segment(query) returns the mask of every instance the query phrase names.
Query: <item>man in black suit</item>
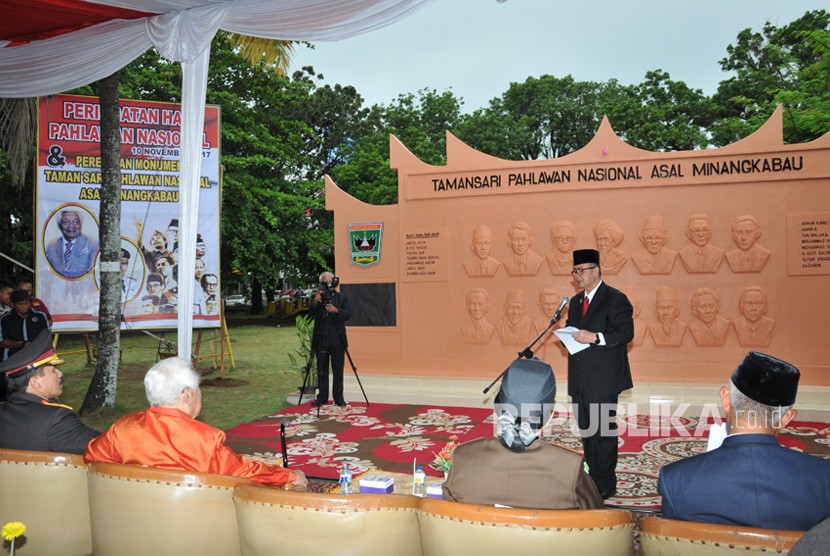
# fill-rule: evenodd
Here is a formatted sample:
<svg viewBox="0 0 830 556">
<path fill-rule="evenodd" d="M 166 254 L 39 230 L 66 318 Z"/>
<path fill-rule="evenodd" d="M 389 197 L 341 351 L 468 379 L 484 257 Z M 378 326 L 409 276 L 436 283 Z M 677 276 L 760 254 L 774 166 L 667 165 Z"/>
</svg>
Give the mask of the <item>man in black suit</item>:
<svg viewBox="0 0 830 556">
<path fill-rule="evenodd" d="M 589 347 L 568 356 L 568 392 L 572 399 L 578 425 L 581 431 L 584 454 L 591 476 L 604 500 L 616 494 L 617 437 L 616 408 L 619 393 L 633 386 L 627 352 L 627 345 L 634 337 L 633 308 L 625 294 L 605 284 L 601 278 L 600 253 L 592 248 L 573 251 L 574 267 L 572 273 L 578 286 L 582 291 L 571 300 L 566 325 L 579 329 L 573 335 L 574 340 Z"/>
<path fill-rule="evenodd" d="M 325 272 L 320 275 L 320 290 L 312 300 L 309 314 L 315 321 L 312 345 L 317 361 L 318 393 L 317 398 L 312 404 L 317 407 L 328 403 L 329 385 L 329 363 L 331 361 L 332 379 L 332 396 L 335 404 L 342 407 L 347 405 L 343 395 L 343 374 L 346 350 L 348 346 L 345 323 L 351 316 L 351 307 L 348 297 L 337 290 L 339 280 L 330 272 Z"/>
<path fill-rule="evenodd" d="M 0 374 L 4 375 L 9 391 L 9 398 L 5 404 L 0 405 L 0 448 L 83 454 L 87 443 L 93 438 L 99 435 L 98 431 L 85 426 L 68 406 L 61 404 L 58 399 L 62 391 L 63 375 L 55 366 L 63 362 L 53 350 L 50 331 L 44 330 L 35 340 L 0 364 Z"/>
</svg>

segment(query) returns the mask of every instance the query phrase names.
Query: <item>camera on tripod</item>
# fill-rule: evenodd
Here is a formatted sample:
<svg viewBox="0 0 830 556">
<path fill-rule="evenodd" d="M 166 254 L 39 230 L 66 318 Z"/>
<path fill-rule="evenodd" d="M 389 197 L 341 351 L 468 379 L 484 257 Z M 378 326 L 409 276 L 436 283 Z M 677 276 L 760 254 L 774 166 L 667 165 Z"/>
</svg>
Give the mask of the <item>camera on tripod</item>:
<svg viewBox="0 0 830 556">
<path fill-rule="evenodd" d="M 332 300 L 335 289 L 339 284 L 339 277 L 333 276 L 329 282 L 321 281 L 320 284 L 321 291 L 323 295 L 322 297 L 322 301 L 324 305 L 328 303 Z"/>
</svg>

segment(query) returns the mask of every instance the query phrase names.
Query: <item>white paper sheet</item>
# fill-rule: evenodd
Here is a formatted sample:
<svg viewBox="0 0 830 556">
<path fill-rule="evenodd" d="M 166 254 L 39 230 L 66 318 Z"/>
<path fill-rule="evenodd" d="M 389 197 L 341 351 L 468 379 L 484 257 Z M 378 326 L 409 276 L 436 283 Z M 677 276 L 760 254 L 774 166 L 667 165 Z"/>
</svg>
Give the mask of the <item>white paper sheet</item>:
<svg viewBox="0 0 830 556">
<path fill-rule="evenodd" d="M 554 332 L 566 348 L 571 355 L 575 354 L 589 347 L 591 345 L 577 342 L 572 335 L 580 329 L 571 326 L 556 330 Z"/>
</svg>

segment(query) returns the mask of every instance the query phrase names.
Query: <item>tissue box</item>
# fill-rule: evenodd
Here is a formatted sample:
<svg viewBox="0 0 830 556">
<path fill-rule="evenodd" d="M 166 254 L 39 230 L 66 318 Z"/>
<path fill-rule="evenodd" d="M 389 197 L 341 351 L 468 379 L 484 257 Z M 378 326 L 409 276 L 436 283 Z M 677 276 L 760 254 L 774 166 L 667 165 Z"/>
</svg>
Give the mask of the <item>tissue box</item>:
<svg viewBox="0 0 830 556">
<path fill-rule="evenodd" d="M 432 482 L 427 484 L 426 493 L 427 497 L 438 498 L 440 499 L 443 498 L 442 491 L 442 484 L 444 483 L 438 482 Z"/>
<path fill-rule="evenodd" d="M 367 475 L 359 478 L 359 489 L 361 493 L 391 493 L 394 489 L 394 478 L 375 475 Z"/>
</svg>

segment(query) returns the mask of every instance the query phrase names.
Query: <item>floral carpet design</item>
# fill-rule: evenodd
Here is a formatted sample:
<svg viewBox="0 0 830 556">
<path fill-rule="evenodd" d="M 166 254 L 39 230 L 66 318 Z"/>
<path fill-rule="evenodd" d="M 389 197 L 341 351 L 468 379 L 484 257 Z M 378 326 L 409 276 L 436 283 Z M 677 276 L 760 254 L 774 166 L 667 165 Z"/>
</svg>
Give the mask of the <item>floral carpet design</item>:
<svg viewBox="0 0 830 556">
<path fill-rule="evenodd" d="M 274 458 L 281 460 L 280 423 L 285 423 L 288 465 L 303 471 L 311 478 L 336 479 L 343 464 L 347 464 L 355 477 L 374 470 L 398 473 L 411 473 L 414 461 L 423 466 L 428 475 L 442 477 L 442 472 L 429 466 L 453 436 L 461 443 L 495 434 L 491 409 L 429 406 L 425 405 L 361 404 L 344 406 L 328 405 L 317 409 L 305 404 L 227 430 L 228 444 L 234 451 L 267 460 Z M 607 501 L 608 505 L 644 511 L 660 510 L 660 501 L 656 487 L 660 466 L 706 451 L 708 431 L 714 419 L 670 416 L 628 415 L 617 418 L 619 430 L 618 491 L 616 496 Z M 783 446 L 830 459 L 830 423 L 793 421 L 778 438 Z M 543 434 L 543 440 L 581 453 L 581 442 L 573 419 L 567 414 L 557 415 Z"/>
</svg>

